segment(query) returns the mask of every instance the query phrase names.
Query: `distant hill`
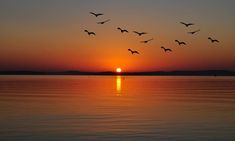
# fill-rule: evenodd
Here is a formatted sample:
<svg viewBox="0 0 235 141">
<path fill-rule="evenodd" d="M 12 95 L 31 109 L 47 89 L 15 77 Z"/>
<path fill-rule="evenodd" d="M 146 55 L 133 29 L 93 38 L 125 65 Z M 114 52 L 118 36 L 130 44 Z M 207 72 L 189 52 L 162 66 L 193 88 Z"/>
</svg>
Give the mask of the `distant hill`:
<svg viewBox="0 0 235 141">
<path fill-rule="evenodd" d="M 125 72 L 121 73 L 121 75 L 125 75 L 136 76 L 140 75 L 147 76 L 235 76 L 235 71 L 219 70 L 206 70 L 204 71 L 161 71 L 143 72 Z M 113 72 L 93 72 L 75 71 L 70 71 L 52 72 L 34 71 L 0 71 L 0 75 L 117 75 L 117 73 Z"/>
</svg>

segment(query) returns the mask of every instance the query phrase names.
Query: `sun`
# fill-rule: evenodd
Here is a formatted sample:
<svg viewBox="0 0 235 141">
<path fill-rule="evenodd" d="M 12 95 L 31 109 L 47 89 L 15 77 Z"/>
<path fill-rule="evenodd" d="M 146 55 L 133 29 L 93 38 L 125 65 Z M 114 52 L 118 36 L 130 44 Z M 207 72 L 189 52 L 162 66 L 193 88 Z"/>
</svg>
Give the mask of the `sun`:
<svg viewBox="0 0 235 141">
<path fill-rule="evenodd" d="M 116 72 L 119 73 L 123 72 L 122 71 L 122 69 L 120 68 L 116 68 Z"/>
</svg>

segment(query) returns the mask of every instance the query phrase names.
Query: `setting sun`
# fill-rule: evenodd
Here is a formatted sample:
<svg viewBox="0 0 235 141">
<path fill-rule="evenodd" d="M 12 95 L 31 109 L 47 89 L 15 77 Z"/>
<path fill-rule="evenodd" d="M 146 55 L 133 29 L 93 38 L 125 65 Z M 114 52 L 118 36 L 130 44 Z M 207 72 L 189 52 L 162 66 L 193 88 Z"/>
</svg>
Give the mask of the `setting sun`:
<svg viewBox="0 0 235 141">
<path fill-rule="evenodd" d="M 121 73 L 122 71 L 122 69 L 121 68 L 117 68 L 116 71 L 117 73 Z"/>
</svg>

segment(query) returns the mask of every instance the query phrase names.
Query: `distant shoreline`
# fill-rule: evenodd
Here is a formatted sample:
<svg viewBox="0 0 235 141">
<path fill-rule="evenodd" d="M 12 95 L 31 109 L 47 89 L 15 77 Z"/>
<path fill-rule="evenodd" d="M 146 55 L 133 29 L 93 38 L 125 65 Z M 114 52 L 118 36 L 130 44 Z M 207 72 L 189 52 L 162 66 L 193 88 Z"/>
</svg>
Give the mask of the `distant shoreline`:
<svg viewBox="0 0 235 141">
<path fill-rule="evenodd" d="M 161 71 L 143 72 L 124 72 L 119 74 L 115 72 L 93 72 L 75 71 L 59 71 L 55 72 L 37 71 L 0 71 L 0 75 L 105 75 L 109 76 L 115 75 L 134 76 L 235 76 L 235 71 L 219 70 L 206 70 L 202 71 Z"/>
</svg>

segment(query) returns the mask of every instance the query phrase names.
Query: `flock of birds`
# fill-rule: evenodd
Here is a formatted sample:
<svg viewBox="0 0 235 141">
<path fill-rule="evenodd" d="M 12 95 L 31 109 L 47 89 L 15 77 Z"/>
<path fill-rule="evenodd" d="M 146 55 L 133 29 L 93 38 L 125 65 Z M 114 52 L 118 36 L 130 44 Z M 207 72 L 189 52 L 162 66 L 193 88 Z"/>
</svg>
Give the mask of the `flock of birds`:
<svg viewBox="0 0 235 141">
<path fill-rule="evenodd" d="M 190 27 L 196 24 L 192 23 L 189 23 L 181 22 L 179 23 L 183 25 L 186 27 Z M 143 32 L 133 31 L 133 33 L 139 35 L 137 36 L 142 36 L 149 33 L 145 32 Z M 90 14 L 96 17 L 102 16 L 105 14 L 101 13 L 98 13 L 90 12 Z M 212 42 L 210 43 L 219 43 L 219 40 L 215 39 L 211 38 L 213 37 L 208 37 L 208 40 Z M 128 50 L 132 55 L 137 54 L 141 54 L 138 51 L 134 50 L 133 50 L 129 48 Z M 128 33 L 130 32 L 126 29 L 122 29 L 121 27 L 118 27 L 117 30 L 118 30 L 122 33 Z M 96 34 L 96 33 L 92 31 L 84 30 L 84 32 L 86 32 L 89 36 L 93 35 L 94 37 Z M 174 41 L 180 46 L 183 45 L 188 45 L 185 42 L 177 40 Z M 161 46 L 161 49 L 163 49 L 163 51 L 168 52 L 172 52 L 173 50 L 169 48 L 165 48 L 164 46 Z M 97 22 L 97 24 L 101 24 L 102 25 L 106 23 L 111 21 L 112 20 L 108 19 L 103 21 Z M 201 31 L 199 28 L 198 30 L 195 30 L 187 33 L 193 35 Z M 141 43 L 145 43 L 145 44 L 150 42 L 151 41 L 155 39 L 152 38 L 147 40 L 141 41 L 139 42 Z"/>
</svg>

